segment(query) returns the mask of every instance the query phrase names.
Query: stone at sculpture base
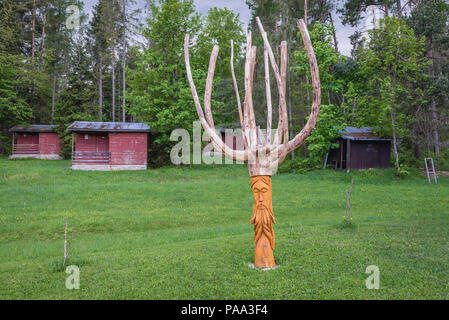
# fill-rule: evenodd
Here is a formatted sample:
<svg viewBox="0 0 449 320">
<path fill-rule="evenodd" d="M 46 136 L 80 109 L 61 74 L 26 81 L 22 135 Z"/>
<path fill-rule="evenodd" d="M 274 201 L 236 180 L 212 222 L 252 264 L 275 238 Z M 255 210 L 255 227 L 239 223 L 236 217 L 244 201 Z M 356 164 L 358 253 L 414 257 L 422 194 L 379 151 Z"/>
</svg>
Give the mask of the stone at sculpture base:
<svg viewBox="0 0 449 320">
<path fill-rule="evenodd" d="M 279 265 L 274 265 L 276 266 L 264 268 L 256 267 L 254 263 L 250 263 L 249 266 L 250 268 L 258 270 L 265 271 L 273 270 L 279 268 Z"/>
</svg>

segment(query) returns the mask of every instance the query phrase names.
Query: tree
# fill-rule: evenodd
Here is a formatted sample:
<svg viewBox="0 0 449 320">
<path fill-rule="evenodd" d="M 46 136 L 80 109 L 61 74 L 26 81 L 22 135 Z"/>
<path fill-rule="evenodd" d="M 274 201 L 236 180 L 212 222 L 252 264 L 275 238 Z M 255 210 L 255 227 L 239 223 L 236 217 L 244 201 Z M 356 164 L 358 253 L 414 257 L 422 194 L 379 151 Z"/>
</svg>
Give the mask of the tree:
<svg viewBox="0 0 449 320">
<path fill-rule="evenodd" d="M 408 138 L 410 122 L 414 114 L 420 107 L 424 99 L 422 84 L 425 79 L 424 71 L 428 66 L 428 60 L 423 57 L 425 38 L 417 39 L 412 28 L 408 27 L 403 19 L 386 17 L 381 28 L 370 31 L 370 41 L 364 44 L 359 55 L 359 74 L 363 84 L 359 89 L 361 100 L 358 104 L 362 106 L 358 116 L 363 118 L 365 124 L 381 128 L 384 133 L 390 133 L 393 137 L 393 145 L 396 170 L 400 175 L 399 150 L 398 139 Z"/>
<path fill-rule="evenodd" d="M 426 43 L 426 50 L 425 55 L 431 62 L 427 73 L 429 77 L 429 86 L 427 92 L 430 102 L 429 111 L 429 117 L 425 117 L 426 121 L 431 126 L 426 126 L 424 122 L 421 127 L 430 127 L 430 134 L 425 134 L 432 137 L 433 150 L 438 157 L 441 148 L 440 137 L 440 130 L 444 130 L 441 119 L 444 113 L 448 108 L 448 103 L 447 94 L 449 87 L 449 64 L 448 60 L 449 54 L 449 4 L 442 0 L 429 0 L 431 1 L 422 2 L 415 7 L 407 21 L 409 25 L 413 28 L 417 36 L 421 37 L 425 35 Z"/>
<path fill-rule="evenodd" d="M 5 154 L 9 148 L 8 128 L 19 123 L 26 123 L 31 120 L 33 115 L 32 110 L 25 99 L 22 97 L 22 93 L 26 91 L 28 83 L 25 72 L 24 62 L 20 53 L 16 46 L 17 36 L 16 22 L 14 18 L 14 13 L 12 3 L 5 2 L 0 7 L 0 28 L 2 31 L 0 34 L 0 154 Z"/>
<path fill-rule="evenodd" d="M 316 126 L 307 140 L 309 150 L 312 164 L 323 164 L 325 155 L 331 147 L 339 147 L 335 143 L 336 139 L 340 136 L 339 131 L 344 128 L 344 118 L 342 110 L 339 105 L 335 105 L 331 104 L 331 93 L 342 95 L 345 84 L 343 80 L 335 76 L 333 69 L 338 62 L 347 59 L 338 54 L 332 44 L 333 32 L 333 27 L 316 22 L 310 33 L 310 37 L 313 45 L 320 74 L 321 90 L 323 94 L 321 99 L 328 103 L 321 106 L 320 117 L 317 122 Z M 308 52 L 304 49 L 294 51 L 295 67 L 291 67 L 299 77 L 304 75 L 311 80 L 311 74 L 309 70 Z M 312 89 L 311 85 L 305 85 L 308 90 Z"/>
<path fill-rule="evenodd" d="M 103 121 L 104 104 L 105 100 L 104 81 L 104 73 L 109 60 L 112 67 L 111 77 L 112 81 L 111 109 L 111 119 L 115 122 L 115 84 L 116 76 L 115 72 L 116 50 L 117 45 L 123 31 L 121 23 L 121 8 L 120 3 L 116 0 L 111 1 L 107 0 L 100 0 L 94 8 L 93 13 L 93 17 L 90 23 L 90 34 L 92 38 L 92 48 L 96 59 L 98 92 L 99 114 L 100 121 Z"/>
<path fill-rule="evenodd" d="M 94 74 L 92 64 L 92 58 L 90 54 L 86 43 L 84 31 L 81 30 L 79 36 L 73 42 L 72 53 L 69 57 L 69 61 L 71 66 L 71 71 L 68 77 L 67 87 L 59 96 L 57 102 L 57 107 L 55 113 L 55 122 L 59 125 L 58 130 L 62 143 L 62 156 L 66 158 L 71 156 L 71 136 L 67 133 L 66 128 L 74 121 L 95 121 L 96 117 L 96 110 L 95 106 L 96 90 L 92 85 L 94 82 Z"/>
<path fill-rule="evenodd" d="M 84 5 L 78 0 L 47 0 L 45 4 L 45 25 L 46 31 L 45 42 L 48 54 L 52 54 L 50 66 L 51 82 L 51 123 L 53 123 L 55 113 L 56 93 L 59 82 L 58 80 L 62 75 L 65 70 L 69 69 L 69 59 L 70 51 L 73 45 L 72 39 L 76 30 L 70 29 L 66 22 L 69 16 L 70 12 L 67 12 L 67 8 L 72 5 L 79 7 L 81 11 Z M 84 15 L 80 15 L 80 25 L 86 17 Z M 44 38 L 42 41 L 42 49 L 44 46 Z"/>
<path fill-rule="evenodd" d="M 239 62 L 241 61 L 243 44 L 245 39 L 243 28 L 243 24 L 240 20 L 238 15 L 228 9 L 212 8 L 209 11 L 207 16 L 202 19 L 202 26 L 196 41 L 195 52 L 195 56 L 201 64 L 201 70 L 207 70 L 209 62 L 208 58 L 212 49 L 215 44 L 219 45 L 221 49 L 217 61 L 216 73 L 214 79 L 214 89 L 213 97 L 215 104 L 214 112 L 218 123 L 227 128 L 234 127 L 234 121 L 237 115 L 235 107 L 235 101 L 228 97 L 233 96 L 234 88 L 231 84 L 232 80 L 230 66 L 231 40 L 233 41 L 235 54 L 237 59 L 236 65 L 240 66 Z"/>
<path fill-rule="evenodd" d="M 123 30 L 122 35 L 121 43 L 122 47 L 122 121 L 125 122 L 126 118 L 126 72 L 128 53 L 128 49 L 130 38 L 130 34 L 132 35 L 138 33 L 139 29 L 141 26 L 136 16 L 142 12 L 138 9 L 130 10 L 130 6 L 136 4 L 136 0 L 122 0 L 122 22 L 121 20 Z"/>
<path fill-rule="evenodd" d="M 402 12 L 404 8 L 400 0 L 345 0 L 344 6 L 337 11 L 342 14 L 342 24 L 349 24 L 353 27 L 357 26 L 362 18 L 362 12 L 365 12 L 368 7 L 372 5 L 377 6 L 383 12 L 386 17 L 390 16 L 392 12 L 393 13 L 400 17 L 402 16 Z M 406 4 L 411 2 L 410 1 L 406 1 Z"/>
<path fill-rule="evenodd" d="M 169 0 L 164 2 L 159 6 L 151 4 L 151 15 L 148 19 L 148 25 L 143 33 L 151 45 L 142 52 L 136 64 L 136 69 L 129 72 L 128 98 L 129 102 L 127 112 L 135 117 L 137 121 L 149 123 L 151 127 L 157 129 L 158 133 L 155 137 L 150 151 L 159 150 L 150 156 L 151 161 L 156 161 L 159 165 L 169 163 L 169 150 L 173 144 L 169 138 L 172 130 L 176 128 L 183 128 L 192 130 L 192 124 L 195 119 L 194 114 L 194 106 L 190 98 L 185 69 L 181 58 L 183 53 L 182 46 L 184 34 L 198 35 L 200 28 L 200 16 L 194 11 L 193 0 Z M 205 71 L 199 71 L 194 75 L 198 79 L 205 79 Z"/>
</svg>

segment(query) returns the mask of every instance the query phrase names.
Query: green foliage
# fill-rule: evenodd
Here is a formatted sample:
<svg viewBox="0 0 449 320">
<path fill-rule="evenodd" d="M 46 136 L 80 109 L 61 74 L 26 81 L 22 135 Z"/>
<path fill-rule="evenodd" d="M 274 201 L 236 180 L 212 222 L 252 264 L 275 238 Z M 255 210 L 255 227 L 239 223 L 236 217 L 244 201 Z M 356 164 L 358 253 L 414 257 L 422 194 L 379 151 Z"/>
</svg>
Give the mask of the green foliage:
<svg viewBox="0 0 449 320">
<path fill-rule="evenodd" d="M 410 135 L 410 129 L 413 117 L 425 102 L 425 91 L 424 84 L 426 77 L 424 72 L 430 63 L 424 56 L 425 37 L 417 39 L 412 28 L 407 26 L 404 20 L 395 18 L 387 18 L 381 21 L 381 27 L 370 31 L 370 40 L 362 44 L 359 49 L 358 64 L 359 62 L 358 72 L 359 82 L 354 82 L 350 88 L 352 96 L 357 91 L 357 102 L 358 108 L 351 115 L 356 121 L 364 126 L 372 126 L 376 128 L 380 128 L 379 135 L 393 136 L 393 146 L 399 146 L 399 139 L 407 139 Z M 399 155 L 395 153 L 395 162 L 398 175 L 400 175 Z"/>
<path fill-rule="evenodd" d="M 216 64 L 214 79 L 214 90 L 211 97 L 214 101 L 213 108 L 214 120 L 216 124 L 231 129 L 238 118 L 238 111 L 235 96 L 234 86 L 232 82 L 230 66 L 231 48 L 231 39 L 234 43 L 234 67 L 237 74 L 240 60 L 242 62 L 243 44 L 246 39 L 243 29 L 243 23 L 239 20 L 239 15 L 226 8 L 211 8 L 207 16 L 202 19 L 202 26 L 200 30 L 191 54 L 198 62 L 198 66 L 203 70 L 208 70 L 210 55 L 214 45 L 219 45 L 219 52 Z"/>
<path fill-rule="evenodd" d="M 294 173 L 303 174 L 315 169 L 320 169 L 320 167 L 316 165 L 315 166 L 311 163 L 311 159 L 309 157 L 305 157 L 301 155 L 299 155 L 292 159 L 288 157 L 282 162 L 278 169 L 278 173 Z"/>
<path fill-rule="evenodd" d="M 437 156 L 434 157 L 435 165 L 437 170 L 445 171 L 449 172 L 449 149 L 445 149 Z"/>
<path fill-rule="evenodd" d="M 332 105 L 321 105 L 320 115 L 317 121 L 315 128 L 307 139 L 308 149 L 310 152 L 311 162 L 319 164 L 324 164 L 324 158 L 329 151 L 329 149 L 333 149 L 338 147 L 337 138 L 341 136 L 340 132 L 345 128 L 345 123 L 343 115 L 339 107 Z"/>
<path fill-rule="evenodd" d="M 28 83 L 23 68 L 23 62 L 20 56 L 14 55 L 5 55 L 0 52 L 0 154 L 10 151 L 10 140 L 7 130 L 11 127 L 18 124 L 24 124 L 31 120 L 33 116 L 32 110 L 25 100 L 20 94 L 26 87 Z"/>
<path fill-rule="evenodd" d="M 345 126 L 344 116 L 340 106 L 331 104 L 322 104 L 320 112 L 315 128 L 307 139 L 308 147 L 310 154 L 310 164 L 316 166 L 323 165 L 325 156 L 330 148 L 337 147 L 336 140 L 340 135 L 339 133 Z M 330 99 L 329 92 L 338 93 L 343 91 L 345 81 L 343 77 L 337 77 L 333 71 L 333 67 L 340 61 L 345 61 L 345 58 L 341 58 L 332 46 L 332 28 L 317 22 L 314 26 L 310 33 L 311 40 L 313 45 L 320 73 L 321 89 L 322 93 L 328 93 L 328 102 Z M 294 52 L 294 57 L 296 61 L 296 66 L 292 68 L 299 75 L 306 74 L 309 79 L 311 78 L 306 49 L 302 49 Z M 342 66 L 340 75 L 345 73 Z M 308 85 L 309 89 L 312 85 Z"/>
<path fill-rule="evenodd" d="M 217 60 L 214 79 L 217 79 L 217 76 L 224 79 L 231 78 L 230 62 L 231 52 L 231 40 L 234 40 L 234 59 L 238 61 L 242 56 L 242 49 L 243 44 L 246 39 L 243 29 L 243 23 L 239 20 L 239 15 L 226 8 L 211 8 L 208 12 L 207 16 L 203 18 L 202 27 L 197 39 L 196 49 L 193 54 L 202 60 L 203 69 L 208 69 L 210 55 L 214 45 L 218 45 L 220 49 Z"/>
<path fill-rule="evenodd" d="M 173 144 L 169 139 L 172 129 L 183 128 L 192 131 L 192 122 L 198 119 L 188 83 L 185 68 L 183 47 L 185 34 L 189 34 L 194 39 L 200 28 L 200 16 L 194 12 L 193 1 L 170 0 L 162 3 L 160 7 L 151 5 L 152 16 L 148 19 L 148 27 L 144 31 L 145 36 L 152 45 L 140 55 L 140 61 L 136 62 L 136 69 L 130 72 L 128 113 L 132 114 L 139 121 L 149 123 L 157 134 L 153 139 L 154 151 L 150 146 L 150 159 L 153 153 L 162 151 L 166 164 L 169 160 L 170 149 Z M 193 76 L 198 87 L 198 91 L 202 93 L 206 75 L 205 72 L 197 68 L 199 62 L 192 60 Z"/>
<path fill-rule="evenodd" d="M 358 109 L 359 113 L 358 117 L 362 117 L 365 124 L 382 127 L 387 133 L 391 127 L 390 110 L 394 111 L 397 117 L 397 130 L 402 131 L 399 136 L 407 132 L 407 122 L 413 109 L 418 107 L 423 100 L 423 91 L 420 85 L 425 78 L 423 71 L 428 65 L 428 61 L 423 56 L 425 38 L 417 39 L 412 29 L 405 24 L 404 20 L 393 18 L 385 19 L 381 28 L 370 32 L 371 39 L 362 46 L 359 57 L 359 75 L 360 79 L 359 94 L 361 99 L 357 104 L 362 107 Z"/>
<path fill-rule="evenodd" d="M 401 1 L 395 0 L 345 0 L 343 7 L 338 9 L 337 11 L 342 14 L 342 21 L 344 25 L 349 24 L 354 27 L 358 25 L 361 20 L 363 16 L 362 14 L 366 9 L 369 5 L 375 5 L 380 8 L 385 12 L 387 10 L 391 11 L 396 12 L 400 9 L 401 5 Z"/>
<path fill-rule="evenodd" d="M 318 22 L 314 24 L 313 28 L 310 32 L 310 36 L 316 57 L 319 71 L 321 85 L 321 89 L 323 96 L 330 91 L 335 93 L 342 92 L 344 81 L 334 76 L 332 68 L 341 60 L 345 60 L 346 58 L 341 57 L 332 46 L 332 28 Z M 299 75 L 306 74 L 310 83 L 311 79 L 310 69 L 306 51 L 304 47 L 303 49 L 294 52 L 294 57 L 296 64 L 292 69 Z M 302 38 L 299 32 L 298 33 L 298 38 Z M 311 88 L 311 84 L 310 84 L 306 87 Z"/>
<path fill-rule="evenodd" d="M 95 101 L 96 95 L 95 88 L 91 86 L 94 78 L 90 62 L 90 56 L 83 40 L 80 40 L 73 45 L 77 48 L 77 56 L 72 56 L 73 71 L 68 78 L 68 88 L 60 94 L 56 103 L 55 124 L 59 125 L 57 130 L 61 139 L 61 151 L 60 155 L 65 158 L 71 158 L 71 134 L 65 130 L 73 121 L 95 121 L 98 111 Z"/>
</svg>

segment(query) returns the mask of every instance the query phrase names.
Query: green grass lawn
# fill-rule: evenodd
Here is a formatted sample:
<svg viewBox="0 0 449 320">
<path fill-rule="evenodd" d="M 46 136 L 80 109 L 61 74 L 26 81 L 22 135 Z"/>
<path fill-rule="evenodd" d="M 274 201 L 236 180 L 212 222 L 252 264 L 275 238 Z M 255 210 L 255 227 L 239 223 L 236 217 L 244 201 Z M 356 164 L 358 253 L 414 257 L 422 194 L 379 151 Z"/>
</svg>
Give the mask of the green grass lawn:
<svg viewBox="0 0 449 320">
<path fill-rule="evenodd" d="M 82 172 L 69 170 L 70 161 L 10 160 L 0 159 L 0 299 L 449 299 L 449 178 L 440 178 L 437 185 L 429 185 L 425 176 L 397 180 L 391 170 L 371 170 L 354 172 L 316 171 L 306 174 L 282 174 L 273 177 L 273 206 L 277 221 L 275 258 L 280 267 L 270 271 L 252 270 L 248 266 L 253 260 L 253 231 L 249 221 L 252 215 L 252 196 L 247 168 L 243 166 L 190 167 L 153 169 L 134 172 Z M 64 225 L 67 218 L 75 234 L 68 263 L 80 267 L 80 290 L 69 290 L 64 286 L 67 275 L 62 268 L 64 241 Z M 380 270 L 380 290 L 368 290 L 365 285 L 365 271 L 368 265 L 377 265 Z M 351 210 L 353 227 L 345 227 L 343 221 L 346 202 L 345 189 L 349 188 L 352 177 L 354 181 Z"/>
</svg>

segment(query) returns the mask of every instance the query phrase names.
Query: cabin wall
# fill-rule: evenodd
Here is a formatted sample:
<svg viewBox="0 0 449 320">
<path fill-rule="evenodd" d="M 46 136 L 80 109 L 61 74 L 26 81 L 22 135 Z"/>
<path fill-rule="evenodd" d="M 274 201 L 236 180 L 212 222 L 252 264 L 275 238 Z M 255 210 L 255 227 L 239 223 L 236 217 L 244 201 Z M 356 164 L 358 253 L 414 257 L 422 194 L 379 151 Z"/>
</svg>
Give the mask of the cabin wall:
<svg viewBox="0 0 449 320">
<path fill-rule="evenodd" d="M 61 151 L 60 144 L 59 145 L 60 140 L 57 133 L 40 133 L 39 136 L 39 142 L 40 154 L 47 155 L 53 154 L 57 154 Z"/>
<path fill-rule="evenodd" d="M 390 168 L 391 145 L 390 141 L 363 141 L 357 140 L 355 141 L 351 141 L 350 160 L 350 169 L 386 168 Z"/>
<path fill-rule="evenodd" d="M 80 133 L 76 133 L 75 138 L 75 151 L 105 152 L 109 152 L 109 139 L 108 134 L 102 134 Z"/>
<path fill-rule="evenodd" d="M 16 144 L 39 144 L 39 135 L 36 133 L 16 133 Z"/>
<path fill-rule="evenodd" d="M 111 160 L 110 164 L 113 165 L 128 166 L 147 165 L 148 157 L 148 133 L 109 133 L 109 150 L 111 153 Z"/>
</svg>

